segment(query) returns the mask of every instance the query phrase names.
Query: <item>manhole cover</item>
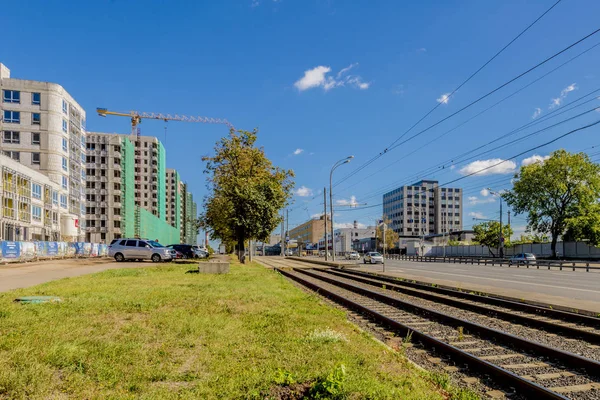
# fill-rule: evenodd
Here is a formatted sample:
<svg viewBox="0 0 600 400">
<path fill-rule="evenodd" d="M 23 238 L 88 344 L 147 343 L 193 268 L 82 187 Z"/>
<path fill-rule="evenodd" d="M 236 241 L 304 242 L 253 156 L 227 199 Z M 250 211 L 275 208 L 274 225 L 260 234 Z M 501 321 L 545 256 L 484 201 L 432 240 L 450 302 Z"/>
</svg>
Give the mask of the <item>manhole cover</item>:
<svg viewBox="0 0 600 400">
<path fill-rule="evenodd" d="M 55 296 L 23 296 L 25 297 L 20 297 L 15 299 L 14 301 L 17 302 L 25 304 L 37 304 L 51 302 L 60 302 L 61 300 L 59 297 Z"/>
</svg>

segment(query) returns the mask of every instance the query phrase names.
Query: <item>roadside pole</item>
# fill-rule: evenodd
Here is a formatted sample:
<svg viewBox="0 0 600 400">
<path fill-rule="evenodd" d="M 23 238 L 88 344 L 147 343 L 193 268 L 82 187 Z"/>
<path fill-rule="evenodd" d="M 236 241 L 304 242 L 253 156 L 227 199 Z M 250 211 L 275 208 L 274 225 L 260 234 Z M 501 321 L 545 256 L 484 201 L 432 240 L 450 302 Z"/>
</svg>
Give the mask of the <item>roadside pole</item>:
<svg viewBox="0 0 600 400">
<path fill-rule="evenodd" d="M 328 233 L 327 218 L 327 201 L 326 188 L 325 186 L 323 191 L 324 197 L 324 211 L 323 215 L 324 219 L 324 241 L 325 257 L 325 261 L 328 261 L 328 244 L 327 237 Z"/>
<path fill-rule="evenodd" d="M 386 225 L 384 221 L 382 221 L 383 241 L 383 262 L 382 264 L 383 268 L 383 272 L 385 272 L 385 260 L 386 242 Z"/>
<path fill-rule="evenodd" d="M 284 226 L 285 222 L 284 220 L 284 216 L 282 213 L 281 231 L 281 257 L 284 257 Z"/>
</svg>

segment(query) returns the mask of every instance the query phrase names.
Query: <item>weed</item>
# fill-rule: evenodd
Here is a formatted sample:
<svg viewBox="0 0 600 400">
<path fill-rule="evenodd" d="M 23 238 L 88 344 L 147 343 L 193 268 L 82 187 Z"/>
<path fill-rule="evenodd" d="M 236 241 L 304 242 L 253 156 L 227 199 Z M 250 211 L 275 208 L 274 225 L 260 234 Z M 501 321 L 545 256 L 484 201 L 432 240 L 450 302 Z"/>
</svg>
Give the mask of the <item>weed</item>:
<svg viewBox="0 0 600 400">
<path fill-rule="evenodd" d="M 403 344 L 406 345 L 410 343 L 411 343 L 412 339 L 413 331 L 409 330 L 408 331 L 404 339 L 403 340 Z"/>
<path fill-rule="evenodd" d="M 549 308 L 551 310 L 554 308 L 550 305 Z"/>
<path fill-rule="evenodd" d="M 458 326 L 460 327 L 457 327 L 457 331 L 458 335 L 457 340 L 459 341 L 463 341 L 464 339 L 464 328 L 462 326 Z"/>
<path fill-rule="evenodd" d="M 432 282 L 431 287 L 435 288 L 436 286 L 437 288 L 437 284 L 433 283 Z"/>
<path fill-rule="evenodd" d="M 386 289 L 386 285 L 384 285 L 386 284 L 382 285 L 382 289 L 386 290 L 384 289 Z"/>
<path fill-rule="evenodd" d="M 600 318 L 600 313 L 599 313 L 595 316 L 598 318 Z"/>
<path fill-rule="evenodd" d="M 278 368 L 278 369 L 275 376 L 274 381 L 277 385 L 285 386 L 289 386 L 294 384 L 297 383 L 297 382 L 293 375 L 288 371 Z"/>
<path fill-rule="evenodd" d="M 319 379 L 311 389 L 310 394 L 311 398 L 318 399 L 328 399 L 332 400 L 344 398 L 346 393 L 344 389 L 344 385 L 346 380 L 346 373 L 345 366 L 341 364 L 328 374 L 325 379 Z"/>
<path fill-rule="evenodd" d="M 325 330 L 316 329 L 308 336 L 308 340 L 312 342 L 331 343 L 342 342 L 346 342 L 349 340 L 341 333 L 336 331 L 329 328 L 323 329 Z"/>
<path fill-rule="evenodd" d="M 432 381 L 441 388 L 445 390 L 448 390 L 450 386 L 450 379 L 448 375 L 444 373 L 432 372 L 430 376 Z"/>
</svg>

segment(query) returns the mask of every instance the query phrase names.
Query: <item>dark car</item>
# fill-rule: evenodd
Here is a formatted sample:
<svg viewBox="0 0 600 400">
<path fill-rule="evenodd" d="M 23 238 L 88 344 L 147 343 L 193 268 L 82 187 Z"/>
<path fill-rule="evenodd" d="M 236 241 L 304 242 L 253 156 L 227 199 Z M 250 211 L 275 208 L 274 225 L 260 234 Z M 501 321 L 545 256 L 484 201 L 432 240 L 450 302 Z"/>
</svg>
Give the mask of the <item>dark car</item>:
<svg viewBox="0 0 600 400">
<path fill-rule="evenodd" d="M 181 253 L 182 253 L 183 257 L 182 258 L 186 259 L 197 258 L 197 255 L 193 246 L 192 245 L 180 244 L 174 244 L 172 245 L 166 246 Z"/>
</svg>

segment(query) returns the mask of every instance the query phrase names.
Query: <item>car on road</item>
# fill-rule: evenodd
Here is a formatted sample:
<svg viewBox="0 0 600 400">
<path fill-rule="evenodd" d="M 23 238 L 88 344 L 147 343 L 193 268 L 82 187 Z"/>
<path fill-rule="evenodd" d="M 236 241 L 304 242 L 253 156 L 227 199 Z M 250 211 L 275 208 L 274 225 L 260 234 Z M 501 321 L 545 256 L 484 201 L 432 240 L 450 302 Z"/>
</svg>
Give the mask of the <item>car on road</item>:
<svg viewBox="0 0 600 400">
<path fill-rule="evenodd" d="M 182 253 L 183 257 L 181 258 L 187 259 L 198 258 L 199 256 L 196 250 L 193 245 L 179 244 L 171 244 L 173 245 L 168 245 L 167 247 L 175 250 L 181 253 Z"/>
<path fill-rule="evenodd" d="M 363 259 L 364 263 L 365 264 L 369 263 L 373 264 L 380 263 L 384 264 L 384 259 L 382 255 L 380 253 L 376 252 L 369 252 L 365 254 Z"/>
<path fill-rule="evenodd" d="M 346 259 L 351 260 L 358 260 L 360 259 L 360 255 L 356 252 L 351 252 L 346 255 Z"/>
<path fill-rule="evenodd" d="M 132 238 L 114 239 L 109 246 L 108 251 L 109 257 L 114 257 L 117 262 L 121 262 L 127 260 L 150 260 L 154 262 L 171 261 L 176 255 L 176 251 L 166 247 L 157 242 L 150 240 Z"/>
<path fill-rule="evenodd" d="M 534 254 L 530 253 L 520 253 L 512 256 L 508 261 L 512 264 L 531 264 L 535 265 L 536 263 L 536 258 Z"/>
<path fill-rule="evenodd" d="M 290 249 L 287 249 L 286 251 L 285 249 L 285 255 L 287 256 L 291 256 L 295 253 Z"/>
<path fill-rule="evenodd" d="M 207 258 L 209 257 L 209 253 L 207 249 L 199 247 L 198 245 L 194 245 L 191 247 L 193 247 L 197 257 L 200 258 Z"/>
</svg>

